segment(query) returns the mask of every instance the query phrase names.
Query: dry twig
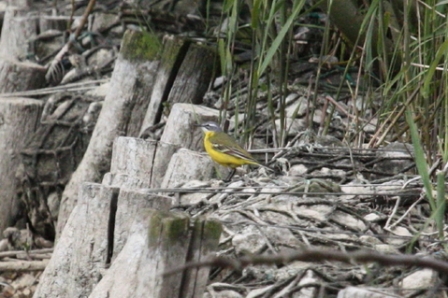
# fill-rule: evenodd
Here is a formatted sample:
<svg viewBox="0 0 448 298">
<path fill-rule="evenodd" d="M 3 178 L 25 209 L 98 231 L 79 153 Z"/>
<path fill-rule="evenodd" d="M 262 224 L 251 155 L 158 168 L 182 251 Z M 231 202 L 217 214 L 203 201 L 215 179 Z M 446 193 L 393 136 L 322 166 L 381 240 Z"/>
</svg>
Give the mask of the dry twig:
<svg viewBox="0 0 448 298">
<path fill-rule="evenodd" d="M 384 266 L 414 266 L 431 269 L 448 275 L 448 262 L 444 262 L 433 258 L 410 255 L 387 255 L 372 251 L 360 251 L 347 253 L 331 250 L 307 249 L 287 254 L 283 254 L 263 256 L 246 256 L 235 259 L 231 259 L 223 256 L 212 257 L 201 262 L 196 262 L 188 263 L 183 266 L 168 271 L 163 274 L 165 276 L 181 272 L 188 269 L 210 266 L 223 267 L 229 267 L 237 270 L 241 270 L 249 265 L 279 265 L 289 263 L 293 261 L 318 262 L 329 261 L 335 261 L 347 263 L 377 263 Z"/>
</svg>

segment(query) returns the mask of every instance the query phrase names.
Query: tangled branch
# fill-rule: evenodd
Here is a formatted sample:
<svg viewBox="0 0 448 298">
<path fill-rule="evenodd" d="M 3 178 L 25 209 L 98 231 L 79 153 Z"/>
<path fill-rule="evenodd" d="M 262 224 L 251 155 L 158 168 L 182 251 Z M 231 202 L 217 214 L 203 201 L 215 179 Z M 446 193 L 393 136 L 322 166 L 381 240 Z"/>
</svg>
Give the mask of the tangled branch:
<svg viewBox="0 0 448 298">
<path fill-rule="evenodd" d="M 277 265 L 286 264 L 295 261 L 314 262 L 333 261 L 337 261 L 345 263 L 377 263 L 384 266 L 415 266 L 425 268 L 429 268 L 442 273 L 448 274 L 448 262 L 446 262 L 429 257 L 425 257 L 412 255 L 387 255 L 372 251 L 361 251 L 346 253 L 338 251 L 314 249 L 307 249 L 287 254 L 283 254 L 263 256 L 244 256 L 236 259 L 232 259 L 223 256 L 209 257 L 200 262 L 193 262 L 187 263 L 183 266 L 165 272 L 164 276 L 182 272 L 189 269 L 211 266 L 218 267 L 229 267 L 237 270 L 241 270 L 250 265 Z"/>
</svg>

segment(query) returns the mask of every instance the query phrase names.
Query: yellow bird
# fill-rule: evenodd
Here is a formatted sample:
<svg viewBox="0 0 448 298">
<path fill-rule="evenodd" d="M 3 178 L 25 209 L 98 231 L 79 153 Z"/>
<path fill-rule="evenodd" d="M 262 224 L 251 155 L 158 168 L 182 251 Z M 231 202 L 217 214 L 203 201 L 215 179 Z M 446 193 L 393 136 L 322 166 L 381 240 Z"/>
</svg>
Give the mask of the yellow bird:
<svg viewBox="0 0 448 298">
<path fill-rule="evenodd" d="M 243 165 L 256 165 L 266 167 L 252 157 L 251 154 L 241 147 L 235 139 L 222 131 L 221 127 L 215 122 L 205 122 L 205 123 L 198 125 L 204 131 L 204 146 L 211 159 L 221 165 L 228 167 L 232 169 L 227 178 L 222 181 L 227 182 L 232 178 L 236 171 L 236 168 Z"/>
</svg>

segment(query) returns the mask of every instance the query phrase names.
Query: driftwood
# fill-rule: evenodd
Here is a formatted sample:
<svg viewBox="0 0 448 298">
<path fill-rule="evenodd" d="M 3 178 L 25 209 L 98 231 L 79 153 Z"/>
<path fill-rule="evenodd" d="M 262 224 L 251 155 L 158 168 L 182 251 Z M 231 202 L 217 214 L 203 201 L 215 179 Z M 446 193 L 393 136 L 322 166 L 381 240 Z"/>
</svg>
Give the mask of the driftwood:
<svg viewBox="0 0 448 298">
<path fill-rule="evenodd" d="M 159 142 L 152 140 L 145 140 L 127 137 L 118 137 L 114 143 L 114 148 L 112 156 L 111 172 L 106 174 L 103 180 L 103 184 L 117 187 L 130 188 L 150 188 L 154 178 L 161 174 L 163 179 L 164 173 L 158 173 L 155 167 L 156 161 L 155 156 L 161 145 Z M 172 154 L 165 159 L 166 162 L 170 158 Z"/>
<path fill-rule="evenodd" d="M 158 70 L 160 61 L 159 55 L 160 41 L 154 36 L 149 36 L 150 38 L 147 37 L 145 48 L 140 50 L 144 50 L 145 58 L 139 66 L 138 71 L 137 84 L 134 89 L 133 100 L 135 103 L 131 111 L 131 115 L 127 129 L 127 136 L 137 137 L 139 135 L 145 116 L 145 114 L 149 104 L 148 94 L 150 94 L 153 88 L 153 86 L 158 74 L 157 70 Z M 134 40 L 131 36 L 127 39 L 123 39 L 123 43 L 128 42 L 130 47 L 137 47 L 137 40 Z M 135 49 L 131 48 L 127 50 L 132 54 Z"/>
<path fill-rule="evenodd" d="M 36 129 L 41 113 L 43 106 L 41 101 L 25 98 L 0 98 L 0 133 L 1 137 L 0 146 L 0 204 L 0 231 L 13 224 L 14 217 L 20 212 L 17 200 L 15 200 L 16 194 L 16 181 L 15 176 L 17 168 L 20 164 L 19 153 L 23 147 L 27 139 L 29 139 Z"/>
<path fill-rule="evenodd" d="M 142 128 L 141 134 L 149 127 L 159 122 L 162 114 L 163 107 L 163 103 L 167 102 L 171 105 L 178 103 L 189 103 L 200 104 L 204 95 L 207 90 L 212 78 L 213 71 L 215 64 L 216 54 L 214 50 L 208 47 L 192 43 L 186 42 L 178 37 L 173 37 L 169 36 L 164 38 L 163 54 L 158 72 L 158 76 L 151 95 L 151 99 Z"/>
<path fill-rule="evenodd" d="M 4 262 L 0 262 L 0 270 L 1 272 L 10 271 L 14 271 L 16 272 L 23 271 L 27 272 L 32 271 L 41 271 L 45 269 L 49 262 L 49 260 L 45 259 L 46 260 L 34 261 L 18 261 Z"/>
<path fill-rule="evenodd" d="M 115 65 L 110 84 L 111 88 L 105 100 L 90 142 L 84 157 L 70 181 L 66 187 L 62 196 L 57 228 L 56 235 L 60 235 L 71 212 L 76 204 L 79 185 L 84 181 L 99 182 L 104 174 L 109 170 L 112 151 L 112 146 L 114 139 L 118 136 L 127 134 L 130 121 L 139 121 L 132 116 L 132 112 L 137 109 L 137 103 L 142 104 L 141 94 L 139 92 L 140 97 L 135 95 L 135 89 L 146 83 L 141 81 L 142 72 L 148 71 L 148 67 L 154 64 L 158 50 L 156 49 L 144 49 L 136 50 L 136 44 L 150 45 L 158 43 L 155 36 L 130 31 L 126 31 L 120 53 Z"/>
<path fill-rule="evenodd" d="M 39 24 L 40 32 L 44 32 L 48 30 L 57 30 L 62 32 L 66 30 L 67 30 L 68 25 L 70 20 L 70 18 L 66 16 L 46 16 L 44 15 L 39 18 Z"/>
<path fill-rule="evenodd" d="M 161 184 L 163 180 L 170 160 L 174 153 L 178 151 L 181 146 L 179 145 L 163 142 L 157 142 L 157 149 L 155 153 L 155 157 L 153 163 L 154 163 L 153 168 L 151 179 L 151 188 L 160 188 Z"/>
<path fill-rule="evenodd" d="M 171 159 L 172 155 L 180 148 L 185 148 L 197 151 L 203 151 L 202 138 L 202 131 L 194 125 L 204 121 L 218 120 L 219 112 L 215 110 L 206 107 L 195 105 L 178 103 L 173 106 L 164 131 L 155 154 L 154 165 L 151 187 L 156 188 L 160 188 L 169 164 L 167 161 Z M 172 183 L 165 183 L 165 186 L 169 184 L 172 185 Z"/>
<path fill-rule="evenodd" d="M 147 141 L 140 139 L 128 137 L 119 137 L 114 141 L 111 167 L 110 172 L 113 174 L 124 174 L 130 176 L 134 179 L 142 180 L 140 187 L 149 187 L 153 166 L 154 158 L 157 147 L 157 142 L 152 140 Z M 119 184 L 113 184 L 117 186 L 123 186 Z"/>
<path fill-rule="evenodd" d="M 217 121 L 219 116 L 219 111 L 199 105 L 186 104 L 178 103 L 173 106 L 163 134 L 160 141 L 164 143 L 175 144 L 181 147 L 197 151 L 202 150 L 203 147 L 202 142 L 202 131 L 196 125 L 202 122 L 209 121 Z"/>
<path fill-rule="evenodd" d="M 220 224 L 214 221 L 197 219 L 193 222 L 194 230 L 189 229 L 190 221 L 188 217 L 181 213 L 166 213 L 144 208 L 138 214 L 130 231 L 128 240 L 121 253 L 115 260 L 108 272 L 89 297 L 93 298 L 108 297 L 147 297 L 149 293 L 152 298 L 173 297 L 201 297 L 208 279 L 209 268 L 206 268 L 202 271 L 191 270 L 183 274 L 176 274 L 164 277 L 161 273 L 175 267 L 177 263 L 183 264 L 187 260 L 196 261 L 205 254 L 216 248 L 221 230 Z"/>
<path fill-rule="evenodd" d="M 165 279 L 156 274 L 185 261 L 188 249 L 189 235 L 189 220 L 187 216 L 180 213 L 175 214 L 163 213 L 154 210 L 146 209 L 137 214 L 127 242 L 121 253 L 114 261 L 108 273 L 101 281 L 89 297 L 144 297 L 151 293 L 151 297 L 176 297 L 182 280 L 182 275 L 178 275 Z"/>
<path fill-rule="evenodd" d="M 111 168 L 113 172 L 105 176 L 102 184 L 84 183 L 76 206 L 70 216 L 48 266 L 42 276 L 34 297 L 78 297 L 82 296 L 95 297 L 143 297 L 150 293 L 152 297 L 198 297 L 202 295 L 208 279 L 209 269 L 193 269 L 184 273 L 164 277 L 162 273 L 187 262 L 199 261 L 217 247 L 222 227 L 219 222 L 198 217 L 192 221 L 186 214 L 167 212 L 172 203 L 172 198 L 159 195 L 151 189 L 137 189 L 150 181 L 144 179 L 144 174 L 150 173 L 151 162 L 146 165 L 143 157 L 153 154 L 155 147 L 154 141 L 147 141 L 120 136 L 115 143 Z M 180 150 L 178 154 L 188 150 Z"/>
<path fill-rule="evenodd" d="M 77 297 L 88 294 L 99 279 L 108 259 L 112 254 L 110 241 L 108 241 L 112 206 L 116 205 L 118 189 L 91 183 L 84 183 L 80 192 L 78 204 L 67 222 L 67 227 L 64 231 L 49 263 L 42 276 L 34 297 Z"/>
<path fill-rule="evenodd" d="M 114 210 L 116 207 L 119 190 L 118 188 L 99 186 L 101 185 L 84 184 L 90 192 L 84 192 L 81 203 L 87 207 L 82 221 L 76 223 L 77 227 L 82 233 L 76 238 L 73 248 L 73 257 L 70 268 L 70 272 L 76 284 L 73 284 L 72 293 L 67 297 L 79 297 L 83 295 L 88 294 L 96 283 L 102 276 L 102 269 L 110 263 L 110 259 L 113 253 L 112 246 Z"/>
<path fill-rule="evenodd" d="M 134 219 L 136 215 L 138 215 L 139 211 L 146 208 L 150 208 L 163 211 L 168 211 L 172 204 L 172 198 L 156 195 L 148 190 L 142 189 L 133 191 L 128 189 L 123 188 L 120 192 L 118 202 L 117 211 L 115 217 L 114 243 L 113 248 L 113 258 L 115 258 L 121 251 L 125 243 L 126 243 L 132 222 L 130 219 Z"/>
<path fill-rule="evenodd" d="M 45 83 L 45 76 L 46 68 L 34 63 L 25 61 L 33 52 L 30 41 L 36 37 L 38 17 L 30 15 L 28 4 L 26 1 L 15 1 L 14 6 L 10 5 L 6 9 L 0 42 L 0 93 L 7 93 L 11 92 L 31 90 L 43 87 Z"/>
<path fill-rule="evenodd" d="M 32 137 L 26 140 L 25 147 L 20 153 L 22 165 L 16 176 L 18 183 L 16 191 L 17 196 L 24 205 L 22 212 L 27 215 L 27 222 L 34 235 L 39 235 L 54 242 L 56 221 L 59 208 L 59 198 L 63 188 L 68 182 L 72 174 L 81 160 L 88 145 L 96 118 L 90 112 L 93 107 L 100 110 L 101 104 L 97 102 L 91 102 L 82 97 L 62 93 L 55 94 L 47 99 L 42 114 L 40 125 Z M 92 119 L 86 122 L 86 117 Z"/>
<path fill-rule="evenodd" d="M 182 148 L 172 156 L 170 161 L 163 181 L 162 180 L 161 188 L 173 188 L 177 187 L 181 184 L 194 179 L 203 180 L 211 177 L 213 173 L 214 167 L 213 163 L 208 156 L 202 155 L 197 152 Z"/>
<path fill-rule="evenodd" d="M 25 59 L 33 51 L 30 47 L 30 41 L 34 39 L 37 34 L 37 30 L 38 20 L 37 16 L 30 15 L 29 7 L 27 3 L 18 3 L 24 1 L 14 1 L 13 6 L 9 5 L 6 10 L 2 28 L 0 43 L 0 56 L 12 58 L 20 60 Z"/>
<path fill-rule="evenodd" d="M 186 98 L 198 98 L 203 96 L 212 78 L 211 72 L 212 66 L 207 65 L 213 62 L 215 53 L 209 48 L 191 44 L 183 47 L 183 42 L 166 38 L 162 50 L 156 46 L 160 43 L 153 37 L 143 33 L 127 32 L 124 37 L 120 54 L 115 66 L 111 81 L 112 88 L 106 98 L 89 146 L 83 160 L 63 193 L 57 228 L 57 236 L 61 233 L 69 215 L 76 203 L 78 185 L 84 181 L 98 182 L 107 170 L 110 164 L 112 141 L 118 136 L 135 136 L 143 133 L 143 125 L 151 125 L 158 121 L 162 108 L 162 103 L 168 99 L 170 103 L 181 102 Z M 186 120 L 190 121 L 188 126 L 177 126 L 177 131 L 172 131 L 170 136 L 162 137 L 162 142 L 169 145 L 161 145 L 165 150 L 156 150 L 156 156 L 152 159 L 154 163 L 153 174 L 148 186 L 159 187 L 162 181 L 169 160 L 177 149 L 184 146 L 184 142 L 176 142 L 172 135 L 176 133 L 185 138 L 195 134 L 195 146 L 185 146 L 190 149 L 200 149 L 200 131 L 191 126 L 197 109 L 200 115 L 206 108 L 197 106 L 189 109 L 189 116 L 175 114 L 175 121 Z M 149 100 L 148 94 L 152 92 L 151 99 L 155 101 L 148 108 Z M 181 74 L 187 70 L 192 79 L 186 80 L 186 74 Z M 214 118 L 218 111 L 212 111 L 209 116 Z M 113 175 L 113 179 L 121 179 L 120 175 Z M 191 69 L 187 68 L 197 64 L 202 65 Z M 160 100 L 156 100 L 162 92 L 164 94 Z M 188 88 L 180 86 L 183 84 L 190 84 Z M 204 63 L 204 57 L 210 60 Z"/>
<path fill-rule="evenodd" d="M 178 70 L 174 68 L 178 67 L 179 61 L 178 57 L 181 55 L 181 50 L 185 51 L 183 46 L 185 43 L 184 39 L 172 36 L 165 36 L 163 40 L 163 54 L 161 58 L 156 80 L 152 90 L 150 102 L 146 113 L 142 127 L 141 134 L 149 127 L 158 123 L 162 115 L 163 103 L 167 98 L 173 80 Z"/>
<path fill-rule="evenodd" d="M 207 256 L 218 248 L 218 244 L 219 236 L 222 232 L 222 228 L 221 224 L 214 220 L 209 220 L 199 217 L 194 221 L 193 226 L 190 247 L 188 251 L 187 260 L 190 262 L 200 262 L 203 256 Z M 209 278 L 210 267 L 205 267 L 201 268 L 194 268 L 187 270 L 183 273 L 184 276 L 182 286 L 179 297 L 202 297 Z"/>
<path fill-rule="evenodd" d="M 203 96 L 208 89 L 213 72 L 213 70 L 216 66 L 216 55 L 214 50 L 209 47 L 197 44 L 191 44 L 181 66 L 174 82 L 167 100 L 170 103 L 189 103 L 198 104 L 202 103 Z"/>
<path fill-rule="evenodd" d="M 0 57 L 0 93 L 7 93 L 19 91 L 23 91 L 37 89 L 42 87 L 45 83 L 45 76 L 46 68 L 37 64 L 29 62 L 20 62 L 10 57 Z"/>
</svg>

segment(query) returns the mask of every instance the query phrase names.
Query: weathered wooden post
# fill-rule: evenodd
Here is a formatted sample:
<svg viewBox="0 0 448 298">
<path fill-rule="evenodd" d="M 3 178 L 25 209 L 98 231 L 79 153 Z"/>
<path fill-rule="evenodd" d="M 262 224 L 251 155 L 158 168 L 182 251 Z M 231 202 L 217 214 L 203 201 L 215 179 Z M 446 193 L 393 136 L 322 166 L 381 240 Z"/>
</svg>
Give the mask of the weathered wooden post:
<svg viewBox="0 0 448 298">
<path fill-rule="evenodd" d="M 16 195 L 16 187 L 15 174 L 20 162 L 19 155 L 20 151 L 37 127 L 43 107 L 43 102 L 27 98 L 0 98 L 0 227 L 1 232 L 12 223 L 13 218 L 17 212 L 17 203 L 14 199 Z M 4 20 L 0 42 L 0 93 L 29 90 L 41 87 L 45 82 L 45 68 L 29 62 L 19 62 L 18 59 L 25 59 L 28 52 L 28 43 L 30 38 L 36 35 L 37 25 L 37 18 L 29 15 L 29 7 L 32 1 L 9 1 Z"/>
<path fill-rule="evenodd" d="M 30 48 L 30 42 L 37 34 L 38 17 L 31 12 L 30 7 L 33 1 L 28 0 L 26 1 L 10 1 L 5 13 L 0 42 L 0 93 L 5 93 L 37 89 L 42 87 L 45 83 L 45 78 L 46 68 L 37 64 L 27 61 L 28 57 L 32 52 Z"/>
<path fill-rule="evenodd" d="M 97 297 L 143 297 L 149 293 L 154 297 L 196 297 L 204 291 L 208 278 L 209 268 L 191 270 L 166 277 L 162 275 L 165 270 L 171 270 L 188 261 L 198 261 L 217 248 L 221 231 L 221 224 L 212 219 L 198 218 L 191 220 L 185 213 L 167 212 L 172 202 L 172 198 L 159 195 L 150 189 L 139 188 L 144 174 L 148 172 L 149 167 L 145 165 L 134 166 L 142 161 L 139 157 L 153 154 L 153 143 L 136 139 L 121 137 L 116 140 L 117 153 L 129 152 L 138 153 L 134 158 L 115 158 L 111 168 L 116 172 L 106 176 L 112 179 L 104 179 L 103 184 L 84 183 L 80 192 L 77 204 L 71 215 L 56 247 L 52 258 L 42 276 L 34 297 L 78 297 L 82 296 Z M 118 148 L 117 145 L 131 147 L 126 149 Z"/>
<path fill-rule="evenodd" d="M 202 151 L 203 147 L 202 142 L 202 132 L 199 128 L 194 126 L 200 122 L 213 120 L 217 121 L 220 113 L 216 110 L 205 107 L 196 105 L 182 103 L 178 103 L 173 106 L 164 131 L 162 135 L 154 161 L 154 169 L 151 184 L 151 188 L 160 188 L 164 180 L 168 179 L 165 174 L 169 165 L 169 161 L 174 153 L 180 148 L 184 148 L 196 151 Z M 168 185 L 174 185 L 171 183 L 165 183 L 164 187 Z M 185 159 L 186 163 L 189 160 Z"/>
<path fill-rule="evenodd" d="M 18 202 L 15 201 L 16 195 L 16 184 L 15 177 L 17 168 L 20 163 L 20 151 L 25 144 L 26 140 L 30 138 L 37 128 L 43 107 L 43 102 L 37 100 L 25 98 L 0 98 L 0 194 L 0 230 L 1 232 L 12 223 L 11 221 L 18 212 Z"/>
<path fill-rule="evenodd" d="M 209 268 L 194 269 L 165 277 L 162 272 L 178 267 L 186 262 L 198 261 L 203 257 L 216 249 L 222 228 L 219 222 L 202 218 L 191 221 L 188 216 L 181 213 L 157 211 L 145 208 L 136 213 L 134 222 L 129 231 L 127 242 L 104 277 L 95 288 L 89 297 L 93 298 L 114 297 L 145 297 L 149 295 L 153 298 L 176 297 L 200 297 L 205 289 L 208 280 Z"/>
<path fill-rule="evenodd" d="M 150 293 L 151 297 L 183 297 L 184 291 L 190 297 L 200 296 L 206 285 L 209 269 L 193 270 L 163 278 L 162 273 L 189 261 L 199 260 L 217 247 L 221 231 L 221 223 L 205 218 L 190 219 L 187 214 L 168 212 L 173 203 L 173 198 L 165 196 L 159 188 L 167 175 L 165 186 L 170 186 L 193 179 L 203 179 L 211 176 L 213 165 L 209 158 L 196 151 L 202 149 L 201 131 L 193 126 L 198 122 L 217 119 L 218 111 L 188 104 L 174 104 L 189 98 L 198 103 L 210 81 L 212 65 L 202 65 L 204 55 L 213 58 L 215 53 L 206 47 L 166 38 L 163 46 L 170 49 L 169 53 L 175 56 L 161 58 L 160 44 L 155 36 L 144 33 L 127 31 L 124 37 L 120 53 L 111 80 L 111 89 L 105 100 L 104 104 L 85 156 L 64 192 L 59 216 L 57 233 L 60 237 L 51 261 L 41 278 L 35 297 L 77 297 L 81 296 L 98 297 L 143 297 Z M 136 139 L 128 136 L 135 136 L 143 131 L 143 123 L 151 125 L 157 123 L 165 101 L 170 102 L 172 109 L 161 141 Z M 167 171 L 173 155 L 172 167 Z M 177 171 L 184 171 L 179 175 L 173 175 Z M 199 65 L 191 70 L 190 65 Z M 102 179 L 102 185 L 96 183 Z M 157 98 L 162 93 L 162 99 Z"/>
<path fill-rule="evenodd" d="M 142 123 L 144 115 L 136 111 L 146 110 L 148 105 L 147 96 L 153 84 L 158 66 L 158 56 L 160 43 L 155 35 L 140 32 L 128 31 L 124 35 L 120 52 L 112 76 L 110 84 L 111 88 L 105 100 L 90 142 L 83 159 L 66 187 L 62 196 L 57 228 L 57 238 L 61 233 L 76 203 L 79 185 L 85 181 L 100 182 L 104 174 L 109 171 L 113 142 L 117 136 L 127 135 L 132 126 L 132 135 L 139 132 L 130 122 Z M 140 115 L 141 119 L 136 119 L 136 114 Z"/>
</svg>

